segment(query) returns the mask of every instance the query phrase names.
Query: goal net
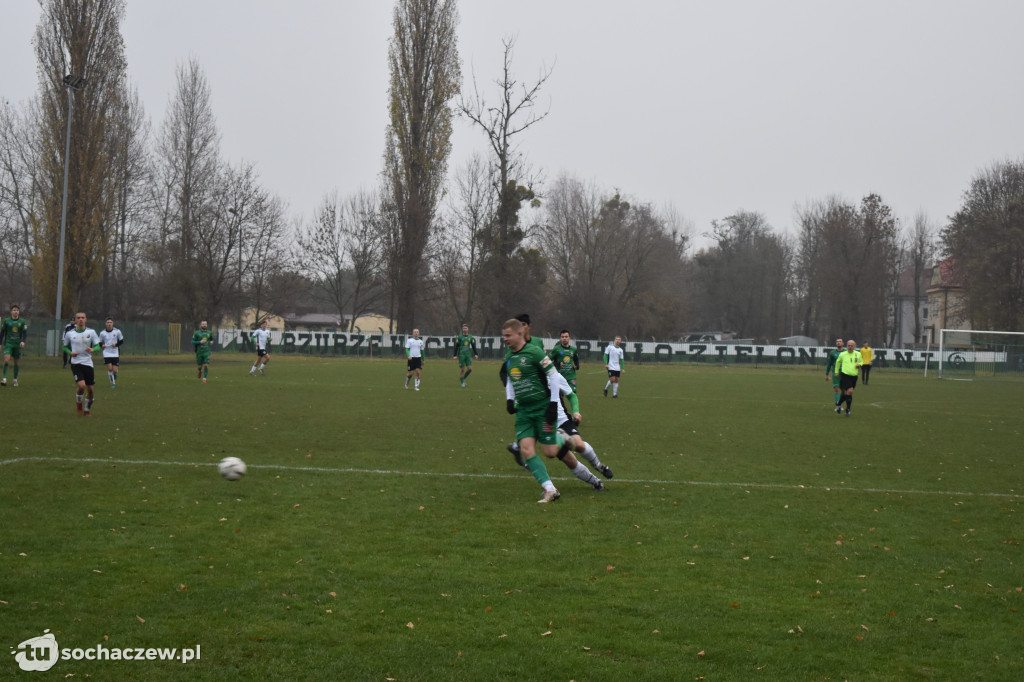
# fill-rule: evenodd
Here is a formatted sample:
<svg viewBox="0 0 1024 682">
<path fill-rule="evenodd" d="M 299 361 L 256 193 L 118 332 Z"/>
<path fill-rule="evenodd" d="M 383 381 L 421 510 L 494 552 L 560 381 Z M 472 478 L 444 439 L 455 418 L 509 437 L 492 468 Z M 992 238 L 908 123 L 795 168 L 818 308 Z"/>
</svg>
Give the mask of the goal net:
<svg viewBox="0 0 1024 682">
<path fill-rule="evenodd" d="M 989 331 L 977 330 L 941 329 L 939 339 L 938 378 L 969 379 L 992 377 L 1024 377 L 1024 332 Z"/>
</svg>

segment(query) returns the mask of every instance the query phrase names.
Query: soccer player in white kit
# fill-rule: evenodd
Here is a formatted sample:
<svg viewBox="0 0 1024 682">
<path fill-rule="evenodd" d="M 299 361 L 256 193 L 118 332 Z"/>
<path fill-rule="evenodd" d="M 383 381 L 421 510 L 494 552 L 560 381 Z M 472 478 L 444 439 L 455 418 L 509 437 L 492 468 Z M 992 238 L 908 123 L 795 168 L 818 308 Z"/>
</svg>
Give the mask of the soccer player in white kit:
<svg viewBox="0 0 1024 682">
<path fill-rule="evenodd" d="M 411 337 L 407 339 L 405 347 L 407 358 L 407 376 L 405 382 L 405 387 L 407 390 L 411 378 L 415 377 L 414 387 L 416 391 L 420 390 L 421 375 L 423 360 L 423 355 L 424 341 L 419 338 L 419 329 L 414 329 Z"/>
<path fill-rule="evenodd" d="M 116 381 L 119 369 L 119 347 L 123 344 L 124 340 L 122 332 L 114 326 L 112 318 L 108 317 L 105 322 L 105 328 L 99 332 L 104 362 L 107 368 L 111 388 L 116 388 Z"/>
<path fill-rule="evenodd" d="M 271 332 L 267 328 L 268 323 L 265 318 L 260 324 L 260 328 L 252 332 L 251 339 L 255 342 L 257 349 L 257 356 L 250 370 L 250 375 L 255 375 L 258 369 L 260 376 L 264 374 L 264 366 L 270 362 L 269 348 L 271 336 Z"/>
<path fill-rule="evenodd" d="M 77 385 L 76 404 L 78 414 L 89 417 L 94 400 L 94 367 L 92 357 L 92 353 L 100 350 L 100 338 L 94 330 L 86 327 L 86 316 L 84 312 L 77 312 L 75 316 L 75 327 L 64 335 L 64 347 L 70 358 L 71 368 Z"/>
<path fill-rule="evenodd" d="M 609 386 L 613 388 L 613 398 L 617 398 L 620 374 L 624 371 L 624 349 L 620 347 L 621 341 L 621 336 L 616 336 L 612 344 L 608 345 L 604 353 L 604 362 L 609 377 L 603 392 L 607 398 Z"/>
</svg>

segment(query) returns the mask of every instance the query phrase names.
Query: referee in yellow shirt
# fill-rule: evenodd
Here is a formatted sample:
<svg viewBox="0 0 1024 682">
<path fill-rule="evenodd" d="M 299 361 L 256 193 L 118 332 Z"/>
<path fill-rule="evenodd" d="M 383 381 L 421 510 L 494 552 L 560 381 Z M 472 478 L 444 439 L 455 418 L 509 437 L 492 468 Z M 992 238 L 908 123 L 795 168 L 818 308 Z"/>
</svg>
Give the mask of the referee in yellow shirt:
<svg viewBox="0 0 1024 682">
<path fill-rule="evenodd" d="M 857 349 L 855 341 L 851 339 L 847 343 L 846 350 L 837 357 L 835 365 L 835 371 L 840 377 L 840 388 L 842 394 L 836 408 L 836 414 L 840 413 L 844 400 L 846 404 L 845 414 L 849 417 L 851 412 L 853 392 L 857 382 L 862 364 L 862 354 Z"/>
</svg>

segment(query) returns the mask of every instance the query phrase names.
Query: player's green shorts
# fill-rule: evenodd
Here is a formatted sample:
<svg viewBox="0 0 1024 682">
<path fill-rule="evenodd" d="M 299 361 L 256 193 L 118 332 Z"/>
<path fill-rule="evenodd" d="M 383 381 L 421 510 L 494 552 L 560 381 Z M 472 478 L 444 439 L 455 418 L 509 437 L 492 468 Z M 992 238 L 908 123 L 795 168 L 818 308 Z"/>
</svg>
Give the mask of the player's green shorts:
<svg viewBox="0 0 1024 682">
<path fill-rule="evenodd" d="M 458 363 L 459 367 L 472 367 L 472 353 L 459 353 L 458 358 Z"/>
<path fill-rule="evenodd" d="M 6 356 L 10 356 L 15 359 L 20 359 L 21 355 L 21 350 L 20 341 L 4 344 L 3 353 Z"/>
<path fill-rule="evenodd" d="M 535 438 L 538 443 L 546 445 L 557 445 L 556 433 L 557 427 L 545 428 L 544 415 L 546 408 L 546 404 L 538 411 L 527 411 L 520 407 L 515 419 L 516 440 L 518 441 L 524 438 Z"/>
<path fill-rule="evenodd" d="M 201 350 L 196 353 L 196 361 L 197 365 L 208 364 L 210 359 L 211 354 L 209 350 Z"/>
</svg>

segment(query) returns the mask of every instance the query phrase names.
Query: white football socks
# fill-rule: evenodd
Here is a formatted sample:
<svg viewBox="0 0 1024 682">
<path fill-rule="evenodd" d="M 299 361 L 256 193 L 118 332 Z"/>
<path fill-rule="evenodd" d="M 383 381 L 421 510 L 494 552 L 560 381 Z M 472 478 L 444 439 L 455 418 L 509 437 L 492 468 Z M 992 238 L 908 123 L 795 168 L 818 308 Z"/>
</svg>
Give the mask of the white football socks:
<svg viewBox="0 0 1024 682">
<path fill-rule="evenodd" d="M 583 464 L 578 461 L 576 467 L 571 472 L 580 480 L 586 483 L 592 484 L 599 479 Z"/>
<path fill-rule="evenodd" d="M 588 442 L 584 441 L 584 449 L 582 453 L 578 453 L 588 461 L 592 465 L 596 468 L 600 468 L 601 464 L 596 452 Z"/>
</svg>

